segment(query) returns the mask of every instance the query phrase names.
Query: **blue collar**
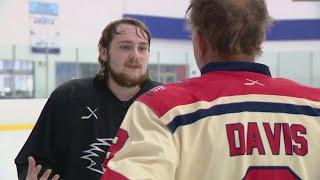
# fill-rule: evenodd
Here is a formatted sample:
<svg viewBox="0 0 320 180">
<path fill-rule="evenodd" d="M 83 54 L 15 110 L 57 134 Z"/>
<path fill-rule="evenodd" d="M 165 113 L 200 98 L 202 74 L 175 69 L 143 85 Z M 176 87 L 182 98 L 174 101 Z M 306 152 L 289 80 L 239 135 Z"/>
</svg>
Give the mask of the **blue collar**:
<svg viewBox="0 0 320 180">
<path fill-rule="evenodd" d="M 246 71 L 264 74 L 270 76 L 271 76 L 271 74 L 268 66 L 267 66 L 263 64 L 246 62 L 213 62 L 209 63 L 200 69 L 202 75 L 208 72 L 219 71 Z"/>
</svg>

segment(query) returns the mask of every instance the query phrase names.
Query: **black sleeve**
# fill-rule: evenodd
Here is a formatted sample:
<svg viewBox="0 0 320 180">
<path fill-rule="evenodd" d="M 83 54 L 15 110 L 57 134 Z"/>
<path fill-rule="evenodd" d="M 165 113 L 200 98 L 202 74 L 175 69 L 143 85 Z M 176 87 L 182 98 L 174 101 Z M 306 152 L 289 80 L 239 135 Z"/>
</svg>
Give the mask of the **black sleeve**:
<svg viewBox="0 0 320 180">
<path fill-rule="evenodd" d="M 151 88 L 156 87 L 164 84 L 162 82 L 152 81 L 151 82 L 151 87 L 153 87 Z"/>
<path fill-rule="evenodd" d="M 35 159 L 37 164 L 41 164 L 43 168 L 41 173 L 38 175 L 42 175 L 45 169 L 51 168 L 53 171 L 52 175 L 59 173 L 61 177 L 62 173 L 64 156 L 65 146 L 66 137 L 64 137 L 64 132 L 60 130 L 64 125 L 61 123 L 63 118 L 64 111 L 66 110 L 61 107 L 66 107 L 66 104 L 63 105 L 65 97 L 58 95 L 60 94 L 54 91 L 46 103 L 40 115 L 36 124 L 26 142 L 15 159 L 15 163 L 17 167 L 17 171 L 19 180 L 25 178 L 27 174 L 28 166 L 28 156 L 33 156 Z"/>
</svg>

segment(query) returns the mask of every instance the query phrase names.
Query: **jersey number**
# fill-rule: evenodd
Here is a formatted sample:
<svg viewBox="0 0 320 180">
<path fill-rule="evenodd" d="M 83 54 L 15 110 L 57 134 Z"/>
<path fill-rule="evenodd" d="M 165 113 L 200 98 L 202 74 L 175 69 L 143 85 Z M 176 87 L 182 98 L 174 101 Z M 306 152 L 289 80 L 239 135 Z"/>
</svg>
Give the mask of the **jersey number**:
<svg viewBox="0 0 320 180">
<path fill-rule="evenodd" d="M 256 179 L 263 180 L 271 180 L 269 179 L 276 180 L 301 180 L 301 178 L 296 174 L 288 167 L 284 166 L 253 166 L 249 167 L 243 180 L 258 180 Z"/>
</svg>

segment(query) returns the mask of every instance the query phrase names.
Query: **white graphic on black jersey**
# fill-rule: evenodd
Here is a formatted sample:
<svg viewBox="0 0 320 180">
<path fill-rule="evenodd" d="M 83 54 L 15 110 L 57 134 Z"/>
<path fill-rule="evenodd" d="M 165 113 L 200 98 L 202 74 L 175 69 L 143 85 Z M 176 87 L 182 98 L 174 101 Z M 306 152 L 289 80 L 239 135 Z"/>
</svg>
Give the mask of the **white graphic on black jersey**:
<svg viewBox="0 0 320 180">
<path fill-rule="evenodd" d="M 248 81 L 250 81 L 243 84 L 250 86 L 257 84 L 258 85 L 264 86 L 264 84 L 260 83 L 258 80 L 254 81 L 256 80 L 246 79 Z"/>
<path fill-rule="evenodd" d="M 89 119 L 92 115 L 97 119 L 98 119 L 97 115 L 95 113 L 98 109 L 97 108 L 92 111 L 90 107 L 87 106 L 86 108 L 90 111 L 90 114 L 87 116 L 82 116 L 81 119 Z"/>
<path fill-rule="evenodd" d="M 109 149 L 106 147 L 110 147 L 110 145 L 114 143 L 114 139 L 112 138 L 96 138 L 97 142 L 89 145 L 91 148 L 87 150 L 83 151 L 83 153 L 87 155 L 85 155 L 79 158 L 87 160 L 91 163 L 86 167 L 86 168 L 93 171 L 98 173 L 103 174 L 103 170 L 102 163 L 96 164 L 98 163 L 96 161 L 102 158 L 98 158 L 102 156 L 104 160 L 106 153 L 106 151 L 104 150 Z"/>
</svg>

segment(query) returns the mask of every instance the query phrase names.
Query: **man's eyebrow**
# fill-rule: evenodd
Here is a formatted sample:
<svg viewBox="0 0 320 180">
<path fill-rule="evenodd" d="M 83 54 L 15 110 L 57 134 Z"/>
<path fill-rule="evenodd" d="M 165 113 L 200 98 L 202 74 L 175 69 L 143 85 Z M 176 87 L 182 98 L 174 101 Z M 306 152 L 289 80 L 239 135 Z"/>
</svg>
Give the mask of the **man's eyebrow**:
<svg viewBox="0 0 320 180">
<path fill-rule="evenodd" d="M 124 43 L 133 44 L 133 42 L 129 40 L 121 40 L 123 41 L 119 41 L 118 44 Z M 142 45 L 149 45 L 149 43 L 147 42 L 140 42 L 137 44 Z"/>
<path fill-rule="evenodd" d="M 132 41 L 126 40 L 122 40 L 118 42 L 118 44 L 123 43 L 134 43 Z"/>
<path fill-rule="evenodd" d="M 145 42 L 141 42 L 138 44 L 145 45 L 149 45 L 149 43 Z"/>
</svg>

